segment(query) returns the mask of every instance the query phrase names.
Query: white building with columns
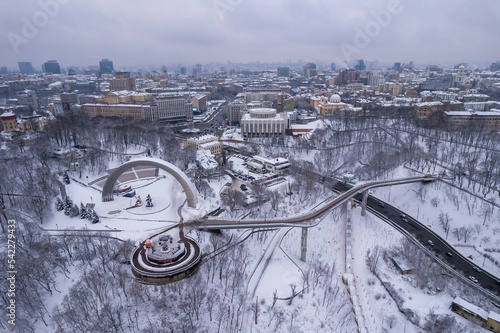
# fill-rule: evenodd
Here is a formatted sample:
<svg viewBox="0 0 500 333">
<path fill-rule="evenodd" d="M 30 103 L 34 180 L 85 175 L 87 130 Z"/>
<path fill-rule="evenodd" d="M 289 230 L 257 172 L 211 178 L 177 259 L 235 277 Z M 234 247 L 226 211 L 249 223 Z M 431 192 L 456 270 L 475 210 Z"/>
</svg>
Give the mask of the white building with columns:
<svg viewBox="0 0 500 333">
<path fill-rule="evenodd" d="M 276 109 L 270 108 L 256 108 L 252 109 L 249 109 L 248 113 L 243 115 L 240 122 L 242 135 L 246 137 L 249 136 L 269 136 L 285 134 L 285 130 L 289 128 L 289 119 L 287 113 L 282 112 L 278 113 Z"/>
</svg>

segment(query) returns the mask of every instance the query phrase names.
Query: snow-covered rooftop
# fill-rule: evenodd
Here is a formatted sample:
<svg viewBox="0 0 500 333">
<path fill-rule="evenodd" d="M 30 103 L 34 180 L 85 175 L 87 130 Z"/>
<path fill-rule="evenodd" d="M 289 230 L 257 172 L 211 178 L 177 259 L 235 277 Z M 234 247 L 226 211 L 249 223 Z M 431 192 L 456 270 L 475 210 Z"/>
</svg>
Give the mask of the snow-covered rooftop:
<svg viewBox="0 0 500 333">
<path fill-rule="evenodd" d="M 475 305 L 470 303 L 459 297 L 456 297 L 453 302 L 461 307 L 466 310 L 475 314 L 479 316 L 485 320 L 487 320 L 488 316 L 487 312 L 481 308 Z"/>
</svg>

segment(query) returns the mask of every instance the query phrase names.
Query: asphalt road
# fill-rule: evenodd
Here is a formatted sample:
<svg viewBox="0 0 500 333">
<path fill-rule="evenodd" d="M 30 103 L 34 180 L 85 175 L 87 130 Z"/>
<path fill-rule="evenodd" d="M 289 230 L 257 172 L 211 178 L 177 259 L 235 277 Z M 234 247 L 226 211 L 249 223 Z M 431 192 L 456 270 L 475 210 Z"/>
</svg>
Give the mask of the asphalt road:
<svg viewBox="0 0 500 333">
<path fill-rule="evenodd" d="M 427 227 L 410 216 L 385 202 L 383 208 L 379 204 L 381 201 L 369 195 L 367 202 L 367 206 L 388 218 L 415 237 L 418 241 L 430 250 L 443 261 L 456 270 L 462 272 L 465 277 L 473 276 L 477 279 L 479 284 L 484 288 L 499 296 L 500 296 L 500 280 L 482 269 L 480 273 L 473 269 L 476 265 L 468 260 L 460 254 L 444 240 L 430 232 Z M 343 185 L 337 184 L 336 186 L 339 191 L 344 191 L 350 188 Z M 361 202 L 362 198 L 362 194 L 358 194 L 353 197 Z M 405 214 L 408 223 L 402 219 L 401 214 Z M 429 240 L 433 242 L 433 247 L 428 244 Z M 446 255 L 447 252 L 451 253 L 452 257 Z"/>
<path fill-rule="evenodd" d="M 223 125 L 226 125 L 226 121 L 225 116 L 227 113 L 227 102 L 220 105 L 217 110 L 212 113 L 212 114 L 206 122 L 195 122 L 188 124 L 184 123 L 170 126 L 173 128 L 177 135 L 184 137 L 196 136 L 208 134 L 218 135 L 218 136 L 222 135 L 223 130 L 218 128 Z M 199 132 L 191 133 L 182 133 L 181 131 L 190 127 L 199 129 Z"/>
</svg>

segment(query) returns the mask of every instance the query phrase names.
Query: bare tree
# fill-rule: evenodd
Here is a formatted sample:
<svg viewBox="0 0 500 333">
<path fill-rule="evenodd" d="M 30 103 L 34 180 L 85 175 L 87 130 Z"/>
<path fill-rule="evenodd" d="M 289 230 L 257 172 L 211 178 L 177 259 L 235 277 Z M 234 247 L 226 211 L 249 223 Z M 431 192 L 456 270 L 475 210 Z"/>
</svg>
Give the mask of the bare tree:
<svg viewBox="0 0 500 333">
<path fill-rule="evenodd" d="M 461 227 L 465 230 L 463 232 L 464 239 L 464 243 L 467 243 L 467 241 L 474 230 L 474 228 L 470 226 L 466 228 L 465 227 Z"/>
<path fill-rule="evenodd" d="M 381 250 L 379 246 L 374 246 L 376 247 L 372 250 L 368 249 L 365 258 L 366 263 L 370 271 L 370 272 L 375 273 L 376 271 L 377 266 L 379 257 L 381 252 Z"/>
<path fill-rule="evenodd" d="M 448 234 L 450 230 L 450 225 L 452 220 L 449 216 L 448 213 L 441 213 L 439 216 L 439 220 L 446 234 L 446 239 L 448 238 Z"/>
</svg>

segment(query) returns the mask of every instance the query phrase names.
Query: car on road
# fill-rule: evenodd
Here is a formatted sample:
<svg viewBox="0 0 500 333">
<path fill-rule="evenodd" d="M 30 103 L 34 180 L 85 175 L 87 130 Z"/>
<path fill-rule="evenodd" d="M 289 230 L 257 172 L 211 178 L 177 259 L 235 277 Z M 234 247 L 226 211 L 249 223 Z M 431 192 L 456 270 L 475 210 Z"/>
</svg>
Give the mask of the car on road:
<svg viewBox="0 0 500 333">
<path fill-rule="evenodd" d="M 402 221 L 406 223 L 408 223 L 408 219 L 406 218 L 402 218 Z"/>
<path fill-rule="evenodd" d="M 384 208 L 385 206 L 386 205 L 382 202 L 378 202 L 378 206 L 381 206 L 379 207 Z"/>
<path fill-rule="evenodd" d="M 469 279 L 475 283 L 478 283 L 478 280 L 473 276 L 468 276 Z"/>
<path fill-rule="evenodd" d="M 450 252 L 446 252 L 446 255 L 449 257 L 453 257 L 453 254 Z"/>
<path fill-rule="evenodd" d="M 231 184 L 233 183 L 229 182 L 224 185 L 226 186 L 231 186 Z"/>
<path fill-rule="evenodd" d="M 435 244 L 430 240 L 429 239 L 427 243 L 431 246 L 432 246 Z"/>
<path fill-rule="evenodd" d="M 483 272 L 481 270 L 481 269 L 475 266 L 474 265 L 473 270 L 474 270 L 479 273 Z"/>
<path fill-rule="evenodd" d="M 402 219 L 406 218 L 406 215 L 401 213 L 400 216 Z"/>
</svg>

